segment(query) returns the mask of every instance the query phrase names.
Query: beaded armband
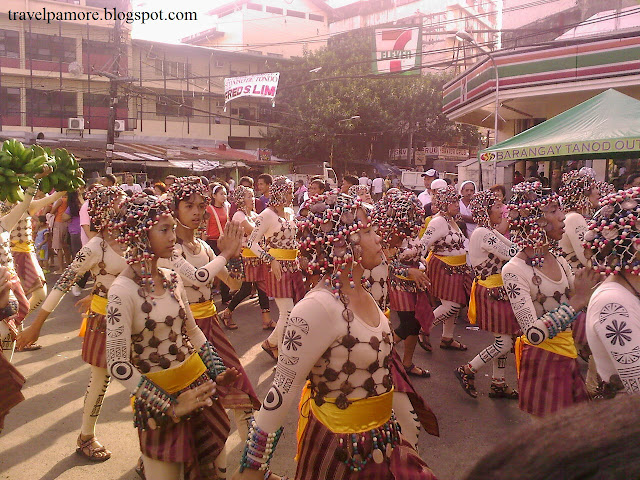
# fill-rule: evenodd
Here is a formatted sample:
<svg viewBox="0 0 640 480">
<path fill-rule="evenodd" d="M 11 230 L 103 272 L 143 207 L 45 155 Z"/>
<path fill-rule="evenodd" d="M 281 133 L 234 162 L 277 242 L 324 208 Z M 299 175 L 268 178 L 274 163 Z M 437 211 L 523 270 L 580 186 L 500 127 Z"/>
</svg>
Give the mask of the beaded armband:
<svg viewBox="0 0 640 480">
<path fill-rule="evenodd" d="M 262 251 L 259 256 L 261 260 L 265 263 L 270 264 L 274 259 L 275 261 L 275 257 L 271 255 L 267 252 L 266 251 Z"/>
<path fill-rule="evenodd" d="M 169 412 L 170 408 L 176 404 L 176 398 L 161 388 L 150 380 L 143 376 L 140 380 L 137 388 L 134 394 L 135 398 L 133 407 L 134 411 L 134 426 L 142 430 L 150 429 L 154 430 L 160 426 L 167 424 L 171 419 Z"/>
<path fill-rule="evenodd" d="M 240 473 L 247 469 L 268 471 L 269 463 L 282 433 L 284 427 L 281 427 L 273 433 L 267 433 L 260 429 L 252 416 L 250 422 L 250 426 L 247 440 L 243 452 L 240 464 Z"/>
<path fill-rule="evenodd" d="M 392 273 L 396 276 L 405 277 L 409 278 L 409 267 L 406 266 L 395 260 L 392 264 Z"/>
<path fill-rule="evenodd" d="M 15 315 L 18 311 L 18 304 L 17 300 L 14 299 L 10 299 L 7 305 L 1 309 L 0 310 L 0 320 L 5 320 L 3 319 L 9 318 Z"/>
<path fill-rule="evenodd" d="M 577 314 L 573 308 L 565 303 L 563 303 L 554 310 L 550 311 L 543 315 L 542 320 L 549 332 L 549 339 L 553 338 L 566 329 L 576 318 Z"/>
<path fill-rule="evenodd" d="M 35 183 L 25 189 L 25 193 L 30 196 L 35 196 L 37 192 L 41 179 L 35 179 Z"/>
<path fill-rule="evenodd" d="M 226 367 L 222 359 L 213 345 L 208 340 L 200 347 L 199 354 L 208 371 L 210 378 L 215 381 L 218 375 L 226 371 Z"/>
</svg>

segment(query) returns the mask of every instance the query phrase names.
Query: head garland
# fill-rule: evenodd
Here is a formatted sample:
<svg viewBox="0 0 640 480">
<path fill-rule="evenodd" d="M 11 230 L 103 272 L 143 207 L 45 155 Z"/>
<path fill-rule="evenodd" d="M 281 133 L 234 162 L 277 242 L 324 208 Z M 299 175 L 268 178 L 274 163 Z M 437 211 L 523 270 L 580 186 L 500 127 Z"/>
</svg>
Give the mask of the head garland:
<svg viewBox="0 0 640 480">
<path fill-rule="evenodd" d="M 151 261 L 155 256 L 151 249 L 148 233 L 151 228 L 159 222 L 161 218 L 170 216 L 172 212 L 168 200 L 162 200 L 157 197 L 141 193 L 133 195 L 125 204 L 124 209 L 115 225 L 119 230 L 117 241 L 127 246 L 125 258 L 129 265 L 139 263 L 141 267 L 141 274 L 143 286 L 147 284 L 152 284 L 151 277 Z"/>
<path fill-rule="evenodd" d="M 230 194 L 230 199 L 236 206 L 238 210 L 246 214 L 248 213 L 245 200 L 245 196 L 247 192 L 251 192 L 253 195 L 253 189 L 249 188 L 242 185 L 238 185 Z"/>
<path fill-rule="evenodd" d="M 398 236 L 403 239 L 416 237 L 424 222 L 425 211 L 417 197 L 412 192 L 403 192 L 398 190 L 395 192 L 389 193 L 374 205 L 372 220 L 378 229 L 378 233 L 384 243 L 388 246 L 391 240 L 394 236 Z"/>
<path fill-rule="evenodd" d="M 359 185 L 352 185 L 348 190 L 348 195 L 359 198 L 370 193 L 369 187 L 367 185 L 363 185 L 357 184 Z"/>
<path fill-rule="evenodd" d="M 597 181 L 596 183 L 596 187 L 598 188 L 600 196 L 601 199 L 611 194 L 616 192 L 616 189 L 614 185 L 608 182 L 604 181 Z"/>
<path fill-rule="evenodd" d="M 92 223 L 96 230 L 100 232 L 112 226 L 117 220 L 119 214 L 118 207 L 118 200 L 126 195 L 121 188 L 117 186 L 104 186 L 97 184 L 84 195 L 88 201 L 88 213 Z"/>
<path fill-rule="evenodd" d="M 596 212 L 588 225 L 588 230 L 585 234 L 583 246 L 587 249 L 586 254 L 596 271 L 607 274 L 618 274 L 623 273 L 635 275 L 640 275 L 640 187 L 633 187 L 627 190 L 621 191 L 608 195 L 600 201 L 601 208 Z"/>
<path fill-rule="evenodd" d="M 531 265 L 542 267 L 544 254 L 540 249 L 545 245 L 550 245 L 554 243 L 547 237 L 547 231 L 550 226 L 548 221 L 544 217 L 544 211 L 548 205 L 559 202 L 559 196 L 548 189 L 543 187 L 541 181 L 523 182 L 512 187 L 512 196 L 508 204 L 509 212 L 509 225 L 511 237 L 510 239 L 522 249 L 530 246 L 534 251 L 534 256 L 531 260 Z"/>
<path fill-rule="evenodd" d="M 479 226 L 491 229 L 493 228 L 490 220 L 490 216 L 489 212 L 497 199 L 495 192 L 488 190 L 484 190 L 475 194 L 472 198 L 469 205 L 474 222 Z"/>
<path fill-rule="evenodd" d="M 453 185 L 447 185 L 446 187 L 440 188 L 432 191 L 432 204 L 441 212 L 446 213 L 449 205 L 459 202 L 460 196 Z"/>
<path fill-rule="evenodd" d="M 353 269 L 354 261 L 358 262 L 361 255 L 360 238 L 359 231 L 367 225 L 357 219 L 357 212 L 359 208 L 367 212 L 367 207 L 359 200 L 351 196 L 334 192 L 317 195 L 304 202 L 300 210 L 299 225 L 302 236 L 300 247 L 301 253 L 310 259 L 309 267 L 312 272 L 322 275 L 328 275 L 325 281 L 332 289 L 334 294 L 338 299 L 341 286 L 340 279 L 341 272 L 348 268 Z M 356 286 L 350 273 L 350 287 Z M 366 224 L 371 222 L 370 216 Z"/>
<path fill-rule="evenodd" d="M 582 169 L 579 171 L 574 170 L 563 174 L 561 184 L 559 188 L 559 193 L 562 198 L 562 206 L 567 211 L 571 210 L 590 214 L 593 208 L 589 200 L 588 196 L 592 189 L 596 187 L 595 181 L 588 171 Z"/>
<path fill-rule="evenodd" d="M 203 198 L 206 204 L 210 204 L 210 198 L 208 193 L 207 186 L 203 183 L 201 178 L 197 176 L 188 176 L 186 177 L 179 177 L 170 185 L 167 192 L 169 197 L 173 199 L 175 208 L 177 209 L 179 202 L 188 199 L 197 194 L 200 194 Z"/>
<path fill-rule="evenodd" d="M 288 206 L 285 202 L 285 197 L 288 193 L 293 195 L 294 187 L 293 182 L 288 178 L 284 176 L 278 176 L 273 178 L 273 182 L 269 188 L 269 206 Z"/>
</svg>

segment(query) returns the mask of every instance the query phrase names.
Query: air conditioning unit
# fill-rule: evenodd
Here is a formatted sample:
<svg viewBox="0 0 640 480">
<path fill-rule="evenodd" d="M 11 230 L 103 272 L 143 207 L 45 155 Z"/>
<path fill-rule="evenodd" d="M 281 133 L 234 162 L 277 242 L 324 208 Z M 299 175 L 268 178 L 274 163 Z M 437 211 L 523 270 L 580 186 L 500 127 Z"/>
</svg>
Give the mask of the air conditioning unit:
<svg viewBox="0 0 640 480">
<path fill-rule="evenodd" d="M 84 130 L 84 118 L 80 117 L 75 117 L 77 118 L 69 118 L 68 121 L 68 129 L 73 130 Z"/>
<path fill-rule="evenodd" d="M 115 129 L 113 129 L 117 132 L 124 132 L 125 130 L 125 120 L 115 120 Z"/>
</svg>

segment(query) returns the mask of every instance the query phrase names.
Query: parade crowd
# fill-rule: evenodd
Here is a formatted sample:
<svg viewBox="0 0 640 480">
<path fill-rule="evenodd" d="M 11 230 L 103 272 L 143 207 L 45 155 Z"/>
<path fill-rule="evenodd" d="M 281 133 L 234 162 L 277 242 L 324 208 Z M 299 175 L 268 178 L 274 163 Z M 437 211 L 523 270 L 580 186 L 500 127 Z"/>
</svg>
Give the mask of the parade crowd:
<svg viewBox="0 0 640 480">
<path fill-rule="evenodd" d="M 519 408 L 537 418 L 564 418 L 552 430 L 543 420 L 530 426 L 531 434 L 563 439 L 563 428 L 580 438 L 580 419 L 602 422 L 602 429 L 631 409 L 616 403 L 640 391 L 640 185 L 640 176 L 631 174 L 622 190 L 596 180 L 593 170 L 586 167 L 546 178 L 520 176 L 509 193 L 502 184 L 480 191 L 472 180 L 453 185 L 432 168 L 423 174 L 425 190 L 417 196 L 392 178 L 345 175 L 340 187 L 331 190 L 321 176 L 295 183 L 283 176 L 241 177 L 237 184 L 198 176 L 172 177 L 142 187 L 128 174 L 121 186 L 111 174 L 77 192 L 36 193 L 43 170 L 19 204 L 5 204 L 0 223 L 0 393 L 0 432 L 7 413 L 24 398 L 20 392 L 25 379 L 11 363 L 14 351 L 36 349 L 47 319 L 68 291 L 77 296 L 93 280 L 91 293 L 76 304 L 82 315 L 82 359 L 91 367 L 75 450 L 92 461 L 107 461 L 112 453 L 97 439 L 96 426 L 112 378 L 122 383 L 131 395 L 132 420 L 139 436 L 140 460 L 135 470 L 146 479 L 279 479 L 269 466 L 280 438 L 286 414 L 298 407 L 296 479 L 437 479 L 428 466 L 429 452 L 418 453 L 419 434 L 439 435 L 438 418 L 413 386 L 434 374 L 460 384 L 460 395 L 478 398 L 474 377 L 484 369 L 492 375 L 488 397 L 518 402 Z M 467 478 L 632 478 L 616 475 L 627 459 L 555 463 L 556 452 L 536 451 L 544 466 L 537 466 L 520 439 L 518 455 L 506 444 L 479 461 Z M 267 395 L 260 400 L 225 331 L 239 328 L 232 315 L 240 303 L 257 294 L 262 328 L 256 341 L 276 365 Z M 494 335 L 494 341 L 452 372 L 434 371 L 414 360 L 416 348 L 467 351 L 455 334 L 462 318 Z M 225 446 L 231 427 L 231 418 L 246 441 L 241 459 L 227 460 Z M 506 379 L 506 362 L 515 357 L 517 378 Z M 60 274 L 49 292 L 44 271 Z M 500 476 L 498 472 L 525 460 L 531 461 Z M 277 305 L 277 316 L 270 311 L 270 299 Z M 432 327 L 442 324 L 438 339 Z M 33 311 L 32 322 L 22 322 Z"/>
</svg>

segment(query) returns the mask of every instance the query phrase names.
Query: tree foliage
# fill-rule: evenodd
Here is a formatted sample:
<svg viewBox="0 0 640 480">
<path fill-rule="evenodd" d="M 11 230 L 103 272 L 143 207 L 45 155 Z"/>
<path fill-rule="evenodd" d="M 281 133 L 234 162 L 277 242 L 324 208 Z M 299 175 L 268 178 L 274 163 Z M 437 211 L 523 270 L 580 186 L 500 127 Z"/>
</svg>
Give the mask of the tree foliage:
<svg viewBox="0 0 640 480">
<path fill-rule="evenodd" d="M 442 87 L 448 79 L 444 74 L 412 75 L 372 75 L 371 70 L 372 47 L 370 35 L 351 35 L 322 49 L 277 67 L 281 73 L 274 115 L 281 128 L 270 128 L 268 140 L 275 155 L 285 158 L 319 161 L 328 161 L 333 150 L 334 163 L 372 158 L 382 161 L 388 159 L 388 149 L 408 146 L 410 130 L 413 130 L 413 146 L 418 147 L 429 141 L 439 144 L 459 145 L 477 145 L 480 135 L 475 127 L 453 124 L 442 112 Z"/>
</svg>

